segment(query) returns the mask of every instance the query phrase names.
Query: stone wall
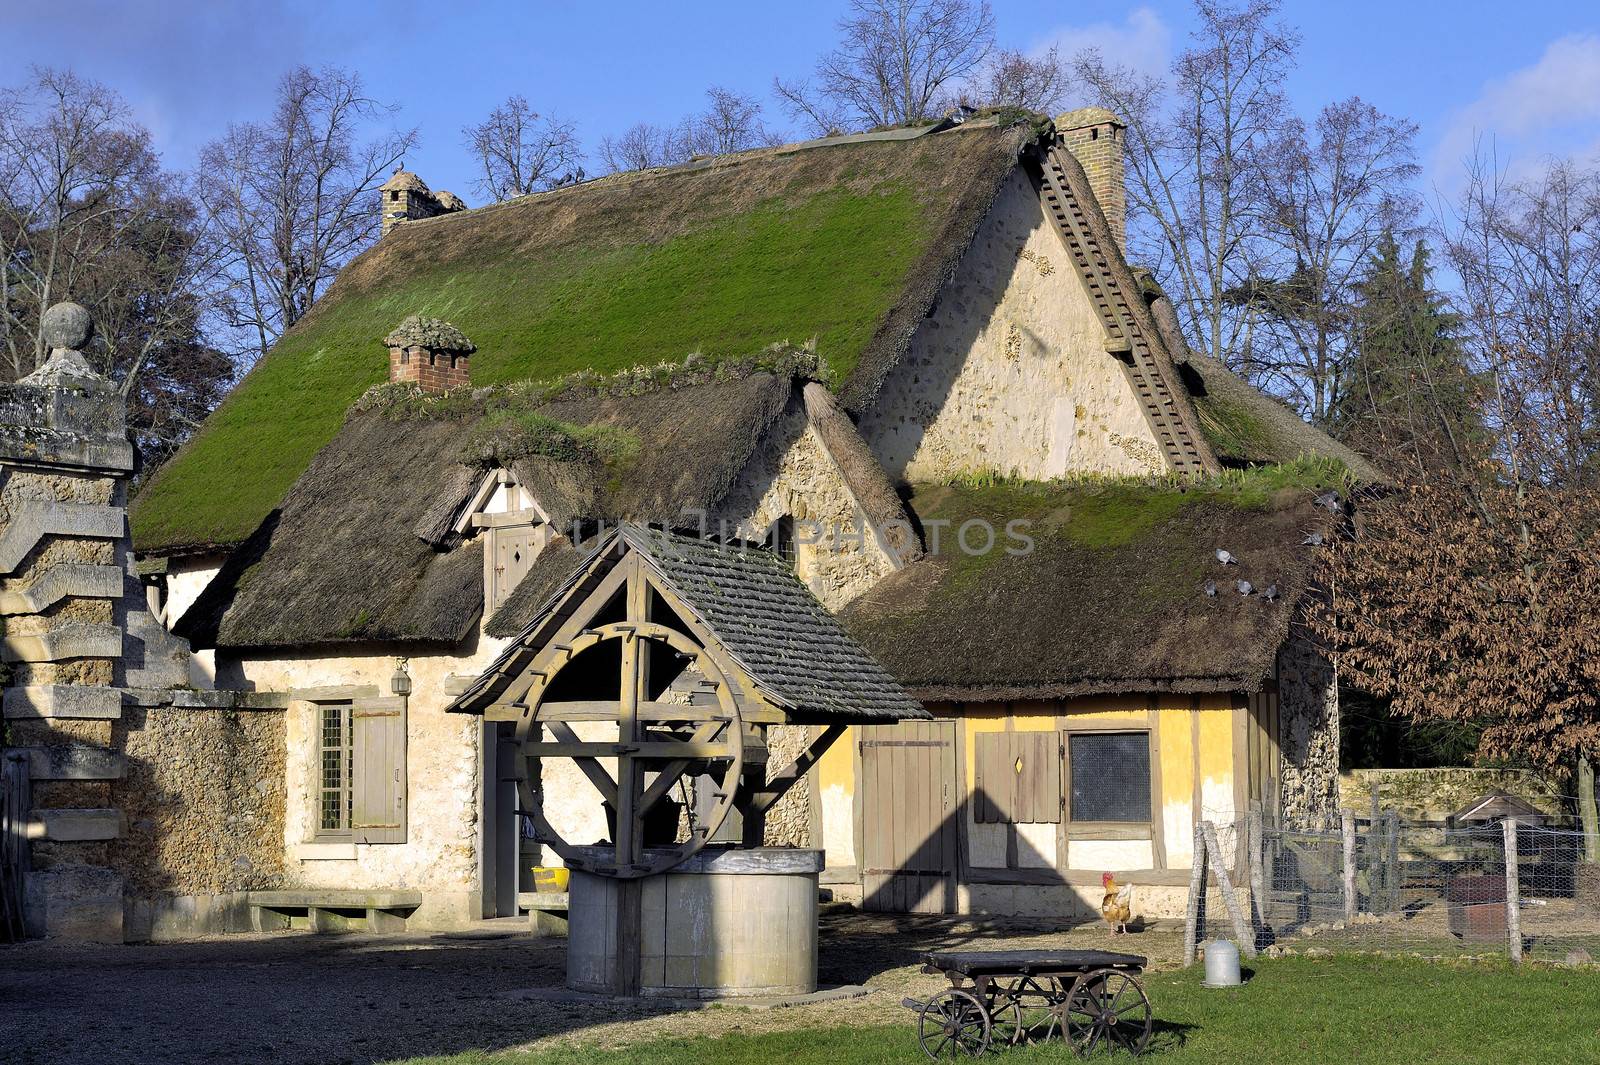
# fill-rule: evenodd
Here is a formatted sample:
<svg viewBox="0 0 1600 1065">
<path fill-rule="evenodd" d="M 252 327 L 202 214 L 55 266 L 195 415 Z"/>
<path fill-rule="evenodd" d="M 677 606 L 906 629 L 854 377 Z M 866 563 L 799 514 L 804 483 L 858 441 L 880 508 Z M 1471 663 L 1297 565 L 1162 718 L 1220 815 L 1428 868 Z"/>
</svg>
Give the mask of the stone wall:
<svg viewBox="0 0 1600 1065">
<path fill-rule="evenodd" d="M 417 927 L 452 927 L 483 916 L 483 796 L 480 791 L 483 723 L 477 716 L 445 713 L 451 697 L 444 688 L 450 675 L 476 676 L 505 643 L 487 638 L 466 653 L 417 656 L 406 661 L 414 688 L 407 705 L 407 835 L 404 843 L 323 843 L 316 838 L 317 704 L 303 698 L 304 689 L 334 685 L 364 686 L 388 696 L 397 658 L 382 653 L 276 658 L 223 659 L 218 665 L 223 684 L 289 693 L 290 701 L 284 718 L 283 815 L 277 839 L 285 886 L 380 890 L 419 889 L 425 901 L 414 916 Z"/>
<path fill-rule="evenodd" d="M 920 326 L 905 356 L 889 374 L 876 405 L 862 415 L 860 430 L 892 477 L 910 481 L 941 481 L 970 474 L 1045 479 L 1076 473 L 1142 475 L 1166 471 L 1165 459 L 1121 363 L 1106 351 L 1104 328 L 1030 181 L 1020 170 L 1009 178 L 932 314 Z"/>
<path fill-rule="evenodd" d="M 838 464 L 809 420 L 800 401 L 793 401 L 779 425 L 769 432 L 712 519 L 725 521 L 748 540 L 769 539 L 774 521 L 789 515 L 796 525 L 796 573 L 829 610 L 835 612 L 898 567 L 896 559 L 882 545 L 879 534 L 867 521 Z"/>
<path fill-rule="evenodd" d="M 810 778 L 803 777 L 767 812 L 764 826 L 763 845 L 770 847 L 813 847 Z M 792 725 L 776 725 L 768 729 L 768 779 L 791 763 L 808 746 L 812 730 L 806 726 Z"/>
<path fill-rule="evenodd" d="M 1278 659 L 1281 765 L 1281 811 L 1287 825 L 1324 826 L 1337 823 L 1339 812 L 1340 729 L 1337 678 L 1334 665 L 1307 635 L 1297 629 L 1279 652 Z"/>
<path fill-rule="evenodd" d="M 126 754 L 125 777 L 110 787 L 111 799 L 127 818 L 127 834 L 109 845 L 110 864 L 124 876 L 130 898 L 194 895 L 276 887 L 282 881 L 285 759 L 284 712 L 180 707 L 128 707 L 113 729 L 113 744 Z"/>
</svg>

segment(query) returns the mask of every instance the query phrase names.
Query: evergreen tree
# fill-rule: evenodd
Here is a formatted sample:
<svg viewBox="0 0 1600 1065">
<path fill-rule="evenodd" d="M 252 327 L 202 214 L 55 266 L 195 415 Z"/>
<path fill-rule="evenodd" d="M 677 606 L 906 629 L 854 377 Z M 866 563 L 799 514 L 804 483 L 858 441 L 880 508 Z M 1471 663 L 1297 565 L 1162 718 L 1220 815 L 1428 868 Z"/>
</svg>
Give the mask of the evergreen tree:
<svg viewBox="0 0 1600 1065">
<path fill-rule="evenodd" d="M 1485 436 L 1479 400 L 1479 382 L 1458 339 L 1459 319 L 1430 285 L 1429 249 L 1418 240 L 1407 263 L 1393 234 L 1385 233 L 1357 289 L 1358 302 L 1354 314 L 1355 354 L 1346 367 L 1329 425 L 1335 436 L 1398 473 L 1420 474 L 1468 466 Z"/>
</svg>

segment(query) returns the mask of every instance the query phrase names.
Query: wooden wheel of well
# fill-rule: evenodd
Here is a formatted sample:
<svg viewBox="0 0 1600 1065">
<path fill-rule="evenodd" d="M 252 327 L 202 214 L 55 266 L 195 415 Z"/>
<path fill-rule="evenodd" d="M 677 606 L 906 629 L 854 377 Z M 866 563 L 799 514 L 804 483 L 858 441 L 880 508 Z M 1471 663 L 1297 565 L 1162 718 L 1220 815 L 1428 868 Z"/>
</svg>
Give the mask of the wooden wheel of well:
<svg viewBox="0 0 1600 1065">
<path fill-rule="evenodd" d="M 585 628 L 567 644 L 552 647 L 549 659 L 524 698 L 515 732 L 528 766 L 519 784 L 519 806 L 532 817 L 541 841 L 551 846 L 570 868 L 623 880 L 666 872 L 699 852 L 731 811 L 743 766 L 744 724 L 728 674 L 709 652 L 675 629 L 651 622 L 624 621 Z M 616 812 L 615 853 L 611 861 L 597 861 L 561 837 L 549 822 L 532 786 L 536 764 L 550 758 L 570 758 Z M 713 803 L 683 842 L 644 853 L 642 846 L 644 817 L 684 779 L 708 775 L 716 781 Z M 585 653 L 613 640 L 621 643 L 621 673 L 617 699 L 568 704 L 545 701 L 555 679 Z M 715 704 L 649 702 L 644 664 L 650 642 L 665 645 L 688 667 L 694 667 L 715 692 Z M 573 721 L 616 722 L 617 740 L 582 741 L 572 726 Z M 617 775 L 614 781 L 600 759 L 616 759 Z M 554 740 L 541 740 L 538 729 L 548 729 Z"/>
</svg>

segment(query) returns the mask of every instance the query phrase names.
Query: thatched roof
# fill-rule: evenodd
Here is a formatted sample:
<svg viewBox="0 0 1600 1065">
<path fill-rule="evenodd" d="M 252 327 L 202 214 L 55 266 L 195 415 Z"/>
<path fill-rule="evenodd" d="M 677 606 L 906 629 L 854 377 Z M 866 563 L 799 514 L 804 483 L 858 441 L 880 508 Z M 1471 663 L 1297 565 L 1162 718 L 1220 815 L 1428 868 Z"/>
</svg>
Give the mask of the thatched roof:
<svg viewBox="0 0 1600 1065">
<path fill-rule="evenodd" d="M 921 488 L 912 501 L 921 519 L 948 521 L 937 551 L 881 581 L 842 612 L 844 625 L 916 696 L 925 700 L 1002 700 L 1122 692 L 1258 691 L 1287 633 L 1295 605 L 1307 593 L 1307 572 L 1316 549 L 1300 544 L 1307 530 L 1327 527 L 1334 519 L 1294 471 L 1263 471 L 1208 486 L 1015 484 L 991 488 Z M 994 551 L 968 556 L 953 539 L 963 523 L 976 517 L 999 529 L 1020 518 L 1033 542 L 1031 551 L 1001 535 Z M 1240 561 L 1225 567 L 1214 557 L 1220 547 Z M 1242 597 L 1235 583 L 1251 581 L 1256 593 Z M 1274 584 L 1278 598 L 1271 602 L 1261 593 Z M 1204 594 L 1208 579 L 1217 585 L 1214 598 Z"/>
<path fill-rule="evenodd" d="M 794 391 L 791 380 L 758 372 L 744 378 L 622 397 L 606 396 L 539 401 L 513 416 L 505 409 L 513 398 L 489 389 L 467 399 L 422 400 L 408 390 L 354 412 L 285 499 L 282 507 L 234 557 L 174 628 L 198 647 L 260 648 L 377 641 L 456 643 L 467 636 L 484 608 L 481 545 L 461 543 L 452 526 L 487 470 L 466 458 L 479 456 L 484 430 L 510 424 L 511 445 L 544 446 L 548 454 L 495 454 L 487 464 L 507 463 L 562 530 L 578 519 L 629 519 L 677 524 L 720 501 Z M 590 433 L 608 447 L 586 445 Z"/>
<path fill-rule="evenodd" d="M 313 308 L 245 378 L 188 444 L 143 487 L 129 512 L 136 548 L 144 553 L 240 543 L 283 499 L 319 449 L 337 433 L 347 406 L 387 376 L 387 355 L 379 341 L 405 312 L 447 318 L 479 345 L 471 366 L 475 385 L 547 380 L 584 368 L 604 373 L 699 352 L 710 361 L 747 354 L 773 343 L 815 341 L 819 358 L 845 407 L 856 412 L 870 400 L 970 244 L 989 207 L 1037 129 L 983 120 L 946 130 L 897 131 L 743 153 L 673 168 L 626 174 L 399 226 L 351 264 Z"/>
<path fill-rule="evenodd" d="M 642 559 L 652 576 L 670 589 L 772 703 L 798 721 L 888 721 L 929 716 L 871 656 L 852 640 L 784 561 L 765 548 L 725 545 L 628 522 L 612 529 L 581 555 L 569 546 L 541 556 L 526 580 L 541 589 L 542 599 L 505 652 L 449 710 L 482 710 L 549 640 L 549 627 L 566 614 L 565 604 L 591 586 L 629 552 Z"/>
</svg>

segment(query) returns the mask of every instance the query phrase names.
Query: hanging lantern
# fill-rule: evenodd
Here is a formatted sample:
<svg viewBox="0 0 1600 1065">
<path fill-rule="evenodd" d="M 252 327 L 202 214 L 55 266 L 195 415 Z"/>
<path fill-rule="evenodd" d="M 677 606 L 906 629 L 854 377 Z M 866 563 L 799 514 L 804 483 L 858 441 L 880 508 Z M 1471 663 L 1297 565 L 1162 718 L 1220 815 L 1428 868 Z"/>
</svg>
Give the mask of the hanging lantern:
<svg viewBox="0 0 1600 1065">
<path fill-rule="evenodd" d="M 408 696 L 412 690 L 412 680 L 407 670 L 407 660 L 403 658 L 397 658 L 395 670 L 391 677 L 391 690 L 394 695 L 403 697 Z"/>
</svg>

